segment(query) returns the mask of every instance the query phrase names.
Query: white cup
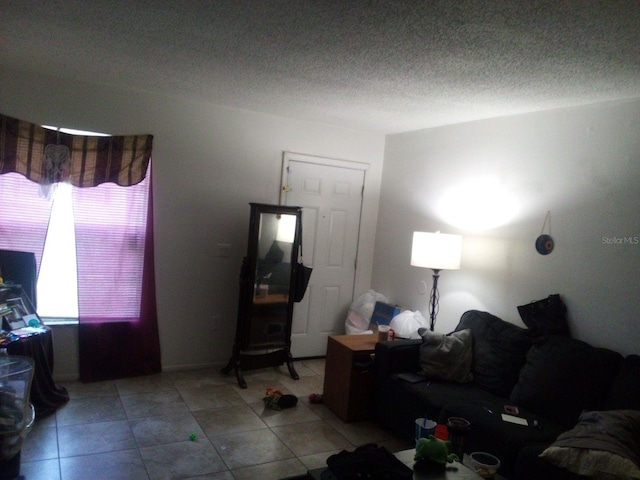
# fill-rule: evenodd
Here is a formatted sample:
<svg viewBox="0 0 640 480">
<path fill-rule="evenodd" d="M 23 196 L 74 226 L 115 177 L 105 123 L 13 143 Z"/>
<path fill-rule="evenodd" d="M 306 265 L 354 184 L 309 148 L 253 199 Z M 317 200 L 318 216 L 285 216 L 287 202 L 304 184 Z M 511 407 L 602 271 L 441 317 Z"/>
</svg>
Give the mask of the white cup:
<svg viewBox="0 0 640 480">
<path fill-rule="evenodd" d="M 426 418 L 417 418 L 415 421 L 415 438 L 416 444 L 420 438 L 427 438 L 431 435 L 434 435 L 437 424 L 435 421 L 430 420 Z"/>
</svg>

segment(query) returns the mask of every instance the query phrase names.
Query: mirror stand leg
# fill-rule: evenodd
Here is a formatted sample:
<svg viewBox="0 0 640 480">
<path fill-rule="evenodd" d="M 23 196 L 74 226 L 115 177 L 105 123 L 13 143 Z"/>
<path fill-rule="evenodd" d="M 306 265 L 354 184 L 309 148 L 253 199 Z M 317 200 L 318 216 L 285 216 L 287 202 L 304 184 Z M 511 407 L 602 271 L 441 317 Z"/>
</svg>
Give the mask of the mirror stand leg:
<svg viewBox="0 0 640 480">
<path fill-rule="evenodd" d="M 234 362 L 235 358 L 233 357 L 231 357 L 228 363 L 225 367 L 221 369 L 221 373 L 227 375 L 233 370 L 234 366 Z"/>
<path fill-rule="evenodd" d="M 233 370 L 235 370 L 237 382 L 240 387 L 244 389 L 248 387 L 243 377 L 241 361 L 241 354 L 234 347 L 234 353 L 225 367 L 221 369 L 221 373 L 227 375 Z"/>
<path fill-rule="evenodd" d="M 291 378 L 297 380 L 299 379 L 299 376 L 295 370 L 291 353 L 289 349 L 287 349 L 286 354 L 287 357 L 286 362 Z"/>
<path fill-rule="evenodd" d="M 240 388 L 246 389 L 247 385 L 243 377 L 243 375 L 241 363 L 241 358 L 236 358 L 235 369 L 237 382 Z"/>
</svg>

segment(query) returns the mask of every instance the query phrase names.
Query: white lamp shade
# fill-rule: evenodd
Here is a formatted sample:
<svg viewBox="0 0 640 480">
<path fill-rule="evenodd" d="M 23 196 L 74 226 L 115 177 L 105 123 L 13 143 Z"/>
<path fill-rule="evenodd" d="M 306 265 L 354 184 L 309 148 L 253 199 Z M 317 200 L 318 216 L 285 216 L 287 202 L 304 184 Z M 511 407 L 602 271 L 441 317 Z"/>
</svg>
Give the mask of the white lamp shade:
<svg viewBox="0 0 640 480">
<path fill-rule="evenodd" d="M 413 237 L 411 260 L 411 265 L 420 267 L 429 268 L 436 270 L 456 270 L 460 268 L 461 250 L 462 238 L 460 235 L 422 232 L 414 232 Z"/>
</svg>

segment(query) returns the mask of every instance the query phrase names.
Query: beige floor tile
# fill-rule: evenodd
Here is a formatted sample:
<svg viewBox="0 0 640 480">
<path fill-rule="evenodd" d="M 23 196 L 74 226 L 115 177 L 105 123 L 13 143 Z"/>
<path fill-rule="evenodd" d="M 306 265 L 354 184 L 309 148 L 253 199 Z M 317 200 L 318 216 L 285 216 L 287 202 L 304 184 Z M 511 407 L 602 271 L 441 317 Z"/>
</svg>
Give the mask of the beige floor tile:
<svg viewBox="0 0 640 480">
<path fill-rule="evenodd" d="M 83 383 L 79 381 L 65 383 L 64 385 L 68 392 L 71 399 L 74 399 L 86 397 L 95 397 L 102 396 L 119 395 L 114 381 L 110 381 L 87 383 Z"/>
<path fill-rule="evenodd" d="M 168 391 L 176 391 L 175 387 L 168 374 L 160 373 L 161 374 L 121 379 L 115 381 L 116 387 L 120 395 L 126 395 L 155 392 Z"/>
<path fill-rule="evenodd" d="M 280 383 L 293 394 L 300 397 L 304 396 L 308 398 L 309 395 L 313 393 L 323 393 L 323 380 L 316 376 L 309 376 L 305 377 L 300 377 L 299 381 L 289 378 L 284 378 L 280 380 Z"/>
<path fill-rule="evenodd" d="M 235 480 L 232 473 L 228 470 L 223 471 L 210 474 L 194 477 L 185 478 L 184 480 Z"/>
<path fill-rule="evenodd" d="M 172 443 L 189 440 L 191 434 L 195 435 L 197 440 L 205 438 L 205 434 L 196 420 L 191 414 L 185 414 L 183 415 L 173 415 L 149 417 L 129 421 L 130 426 L 133 434 L 139 447 L 144 447 L 156 445 Z"/>
<path fill-rule="evenodd" d="M 234 389 L 241 398 L 248 404 L 260 402 L 265 396 L 267 388 L 273 388 L 280 389 L 284 395 L 292 393 L 282 384 L 271 379 L 262 379 L 251 381 L 247 380 L 247 388 L 243 389 L 236 385 L 233 386 Z"/>
<path fill-rule="evenodd" d="M 278 479 L 304 474 L 307 469 L 325 467 L 328 456 L 364 443 L 378 443 L 393 452 L 412 447 L 370 422 L 344 423 L 323 404 L 310 404 L 309 393 L 322 393 L 325 359 L 307 359 L 294 362 L 301 379 L 292 380 L 286 366 L 245 372 L 248 388 L 242 389 L 237 385 L 235 375 L 220 374 L 219 367 L 89 384 L 71 382 L 65 385 L 70 390 L 71 400 L 54 415 L 38 421 L 28 436 L 22 450 L 22 474 L 29 480 L 104 480 L 119 479 L 154 480 L 158 479 L 205 480 Z M 296 407 L 279 411 L 266 409 L 262 401 L 266 388 L 279 388 L 284 393 L 299 396 Z M 195 433 L 195 441 L 188 440 L 191 433 Z"/>
<path fill-rule="evenodd" d="M 243 399 L 231 385 L 202 385 L 197 387 L 186 389 L 180 389 L 180 394 L 191 411 L 202 410 L 212 408 L 219 408 L 229 406 L 246 404 Z"/>
<path fill-rule="evenodd" d="M 297 457 L 305 466 L 308 470 L 325 467 L 327 466 L 326 460 L 332 455 L 338 453 L 343 450 L 333 450 L 335 451 L 323 452 L 309 455 L 299 456 Z"/>
<path fill-rule="evenodd" d="M 210 369 L 200 369 L 181 372 L 172 372 L 169 375 L 175 387 L 180 391 L 184 389 L 193 389 L 208 386 L 230 385 L 235 383 L 235 375 L 231 376 L 221 374 L 218 370 Z"/>
<path fill-rule="evenodd" d="M 324 378 L 325 368 L 326 363 L 324 358 L 320 359 L 305 359 L 300 361 L 304 366 L 312 371 L 317 375 Z M 297 364 L 299 362 L 296 362 L 296 366 Z"/>
<path fill-rule="evenodd" d="M 354 446 L 358 446 L 369 443 L 378 443 L 390 440 L 394 437 L 390 432 L 380 427 L 377 423 L 370 421 L 363 421 L 346 423 L 338 418 L 326 420 L 326 423 L 330 425 L 351 442 Z"/>
<path fill-rule="evenodd" d="M 298 460 L 294 458 L 292 459 L 284 460 L 270 463 L 237 469 L 233 469 L 232 473 L 235 480 L 253 480 L 257 479 L 264 480 L 277 480 L 298 475 L 306 474 L 307 468 Z"/>
<path fill-rule="evenodd" d="M 126 420 L 126 414 L 120 399 L 118 396 L 107 396 L 105 397 L 88 397 L 71 400 L 56 412 L 57 424 L 60 428 L 60 426 L 121 420 Z"/>
<path fill-rule="evenodd" d="M 20 473 L 25 479 L 32 480 L 42 479 L 51 480 L 61 480 L 60 471 L 59 458 L 35 461 L 27 462 L 21 460 Z"/>
<path fill-rule="evenodd" d="M 22 446 L 21 453 L 21 461 L 24 462 L 49 459 L 57 459 L 59 455 L 58 448 L 57 429 L 54 427 L 41 427 L 38 425 L 29 432 L 26 437 Z"/>
<path fill-rule="evenodd" d="M 234 406 L 214 409 L 203 410 L 192 413 L 209 438 L 230 433 L 256 430 L 265 428 L 267 426 L 254 411 L 247 405 Z"/>
<path fill-rule="evenodd" d="M 177 391 L 160 391 L 162 392 L 147 393 L 128 395 L 123 395 L 120 397 L 128 419 L 135 419 L 153 416 L 172 415 L 183 415 L 189 413 L 189 409 Z"/>
<path fill-rule="evenodd" d="M 219 436 L 212 439 L 212 442 L 229 469 L 233 470 L 249 466 L 263 464 L 293 458 L 294 454 L 284 444 L 270 429 L 265 429 L 248 432 L 242 432 Z"/>
<path fill-rule="evenodd" d="M 136 448 L 137 446 L 127 420 L 120 421 L 64 426 L 58 428 L 58 436 L 60 455 L 61 458 L 80 455 L 84 455 Z"/>
<path fill-rule="evenodd" d="M 262 402 L 250 405 L 254 411 L 262 420 L 266 424 L 270 427 L 284 425 L 293 424 L 311 421 L 317 421 L 321 418 L 317 415 L 303 403 L 299 401 L 296 406 L 280 410 L 268 408 Z"/>
<path fill-rule="evenodd" d="M 227 470 L 227 467 L 210 442 L 205 438 L 193 442 L 189 441 L 141 448 L 140 453 L 151 480 L 172 480 L 183 479 L 196 474 L 201 475 L 207 475 Z"/>
<path fill-rule="evenodd" d="M 99 454 L 78 456 L 60 459 L 61 480 L 86 480 L 90 479 L 111 480 L 136 479 L 137 480 L 149 480 L 146 470 L 139 453 L 138 449 L 131 449 Z"/>
<path fill-rule="evenodd" d="M 326 452 L 335 450 L 352 448 L 353 446 L 347 439 L 326 423 L 321 421 L 275 427 L 272 428 L 273 432 L 293 451 L 296 456 L 303 456 L 322 452 Z"/>
</svg>

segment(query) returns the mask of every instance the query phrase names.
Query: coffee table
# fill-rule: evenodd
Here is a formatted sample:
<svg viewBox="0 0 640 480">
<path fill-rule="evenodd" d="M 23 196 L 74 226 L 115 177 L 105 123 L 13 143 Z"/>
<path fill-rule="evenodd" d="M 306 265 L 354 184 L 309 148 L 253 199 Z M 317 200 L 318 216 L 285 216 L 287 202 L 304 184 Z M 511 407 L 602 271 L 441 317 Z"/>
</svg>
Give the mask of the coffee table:
<svg viewBox="0 0 640 480">
<path fill-rule="evenodd" d="M 414 472 L 413 479 L 418 480 L 482 480 L 482 478 L 462 463 L 454 462 L 441 468 L 435 466 L 424 471 Z M 415 448 L 402 451 L 393 454 L 406 465 L 413 469 L 415 462 L 414 463 Z M 326 473 L 327 467 L 307 471 L 308 477 L 314 480 L 333 480 L 335 477 Z"/>
</svg>

